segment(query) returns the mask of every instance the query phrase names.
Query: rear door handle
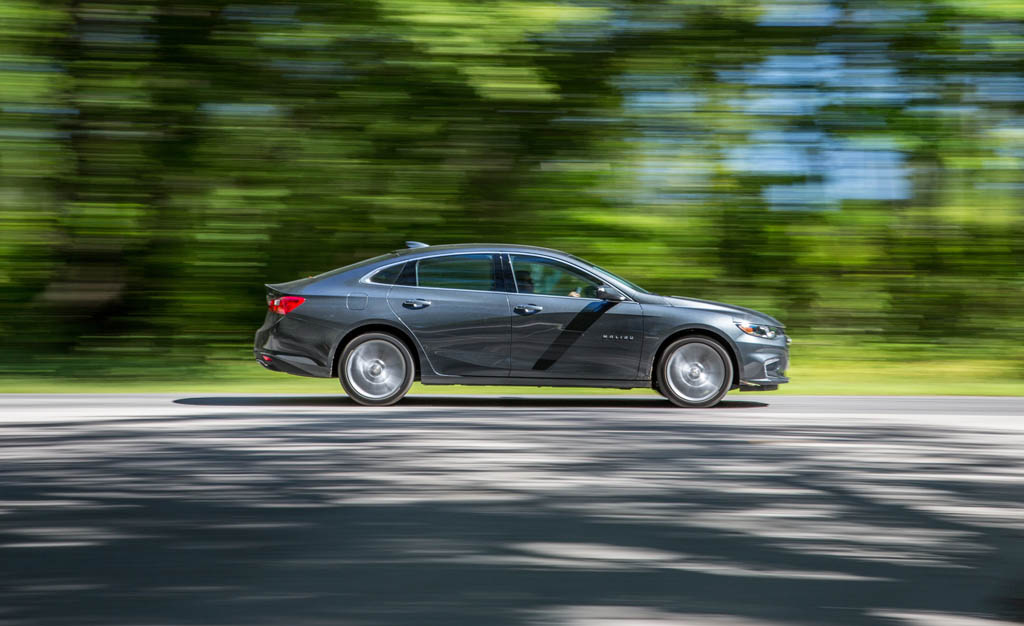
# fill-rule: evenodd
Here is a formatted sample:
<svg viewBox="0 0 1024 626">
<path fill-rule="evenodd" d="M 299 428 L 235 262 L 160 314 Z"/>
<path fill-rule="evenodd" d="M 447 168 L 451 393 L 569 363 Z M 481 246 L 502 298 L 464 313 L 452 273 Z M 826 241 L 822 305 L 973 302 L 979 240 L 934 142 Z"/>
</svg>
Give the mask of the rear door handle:
<svg viewBox="0 0 1024 626">
<path fill-rule="evenodd" d="M 543 307 L 535 305 L 516 305 L 513 309 L 514 312 L 521 315 L 531 315 L 539 312 L 543 310 Z"/>
<path fill-rule="evenodd" d="M 422 299 L 411 299 L 403 302 L 403 307 L 416 310 L 425 308 L 431 305 L 431 301 Z"/>
</svg>

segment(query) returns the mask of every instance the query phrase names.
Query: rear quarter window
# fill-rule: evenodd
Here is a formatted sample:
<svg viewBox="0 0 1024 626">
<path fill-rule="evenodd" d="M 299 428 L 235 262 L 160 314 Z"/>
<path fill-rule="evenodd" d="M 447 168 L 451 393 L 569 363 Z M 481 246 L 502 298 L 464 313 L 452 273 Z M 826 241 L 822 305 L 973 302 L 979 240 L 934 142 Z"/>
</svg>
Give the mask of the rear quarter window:
<svg viewBox="0 0 1024 626">
<path fill-rule="evenodd" d="M 396 282 L 400 275 L 405 264 L 400 263 L 395 265 L 379 270 L 371 275 L 369 282 L 377 284 L 392 285 Z"/>
</svg>

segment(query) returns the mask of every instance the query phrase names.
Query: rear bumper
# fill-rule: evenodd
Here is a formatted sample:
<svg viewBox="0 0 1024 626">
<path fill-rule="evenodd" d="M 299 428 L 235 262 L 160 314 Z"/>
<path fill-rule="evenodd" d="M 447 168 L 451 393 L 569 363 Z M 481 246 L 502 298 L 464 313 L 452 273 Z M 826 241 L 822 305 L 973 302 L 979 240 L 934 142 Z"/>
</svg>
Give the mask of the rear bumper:
<svg viewBox="0 0 1024 626">
<path fill-rule="evenodd" d="M 316 348 L 331 344 L 325 338 L 321 326 L 306 319 L 300 324 L 291 323 L 285 318 L 273 313 L 268 313 L 263 325 L 256 331 L 254 339 L 254 357 L 265 369 L 301 376 L 323 378 L 332 377 L 330 359 L 318 354 Z M 310 329 L 320 334 L 309 334 Z"/>
<path fill-rule="evenodd" d="M 284 354 L 273 351 L 254 349 L 254 358 L 265 368 L 270 370 L 307 377 L 326 378 L 331 377 L 331 371 L 307 357 L 296 355 Z"/>
</svg>

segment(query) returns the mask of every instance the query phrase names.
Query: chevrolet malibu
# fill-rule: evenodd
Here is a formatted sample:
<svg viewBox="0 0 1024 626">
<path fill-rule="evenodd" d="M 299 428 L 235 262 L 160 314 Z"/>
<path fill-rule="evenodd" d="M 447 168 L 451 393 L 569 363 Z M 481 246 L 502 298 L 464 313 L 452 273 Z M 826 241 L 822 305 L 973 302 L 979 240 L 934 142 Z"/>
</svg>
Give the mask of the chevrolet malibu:
<svg viewBox="0 0 1024 626">
<path fill-rule="evenodd" d="M 780 321 L 752 309 L 692 298 L 656 295 L 610 272 L 565 252 L 530 246 L 482 244 L 436 245 L 407 242 L 409 247 L 301 280 L 267 285 L 268 313 L 255 338 L 255 357 L 266 369 L 311 377 L 337 377 L 348 396 L 362 405 L 389 405 L 400 401 L 417 379 L 424 384 L 568 386 L 619 388 L 651 387 L 679 407 L 711 407 L 732 390 L 773 390 L 786 381 L 789 339 Z"/>
</svg>

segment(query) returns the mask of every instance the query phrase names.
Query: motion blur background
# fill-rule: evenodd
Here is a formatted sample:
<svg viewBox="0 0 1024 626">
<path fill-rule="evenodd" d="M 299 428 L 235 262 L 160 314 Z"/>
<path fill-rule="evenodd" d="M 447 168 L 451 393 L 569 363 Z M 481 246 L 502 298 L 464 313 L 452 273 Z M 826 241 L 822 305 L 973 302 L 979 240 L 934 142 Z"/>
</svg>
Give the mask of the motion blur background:
<svg viewBox="0 0 1024 626">
<path fill-rule="evenodd" d="M 497 241 L 558 247 L 596 262 L 657 292 L 722 300 L 762 309 L 787 323 L 794 338 L 794 390 L 843 391 L 853 381 L 882 390 L 1024 394 L 1024 48 L 1024 3 L 1013 0 L 876 1 L 374 0 L 266 2 L 1 0 L 0 5 L 0 299 L 5 375 L 57 381 L 270 377 L 251 362 L 251 339 L 265 312 L 263 284 L 314 274 L 401 246 L 406 238 L 438 243 Z"/>
</svg>

